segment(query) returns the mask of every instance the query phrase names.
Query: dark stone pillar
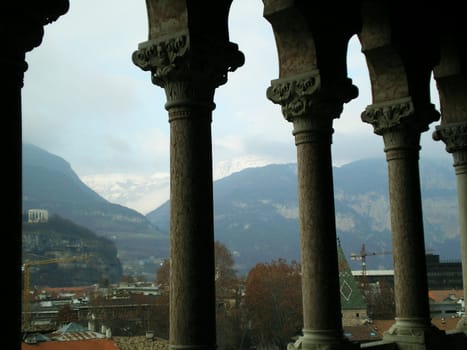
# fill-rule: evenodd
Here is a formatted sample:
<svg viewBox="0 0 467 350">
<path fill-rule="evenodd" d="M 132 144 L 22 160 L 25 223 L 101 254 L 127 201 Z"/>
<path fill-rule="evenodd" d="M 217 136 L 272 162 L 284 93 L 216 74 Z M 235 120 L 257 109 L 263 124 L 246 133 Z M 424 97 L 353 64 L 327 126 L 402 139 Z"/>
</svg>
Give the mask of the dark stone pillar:
<svg viewBox="0 0 467 350">
<path fill-rule="evenodd" d="M 171 254 L 170 307 L 170 330 L 171 348 L 176 348 L 180 345 L 185 348 L 189 345 L 197 348 L 216 349 L 215 331 L 214 256 L 213 205 L 212 180 L 211 140 L 211 111 L 214 105 L 207 100 L 195 107 L 185 104 L 168 108 L 170 127 L 170 177 L 171 181 L 170 194 L 170 250 Z M 190 87 L 182 82 L 168 84 L 180 91 Z M 178 98 L 190 98 L 185 95 Z"/>
<path fill-rule="evenodd" d="M 0 29 L 2 40 L 2 54 L 0 58 L 0 67 L 2 79 L 1 105 L 4 117 L 2 121 L 4 133 L 2 140 L 3 149 L 7 152 L 6 169 L 4 176 L 5 181 L 8 185 L 8 193 L 4 213 L 10 233 L 8 239 L 8 252 L 5 256 L 4 266 L 10 266 L 8 279 L 9 286 L 6 297 L 10 304 L 16 305 L 17 310 L 10 313 L 14 316 L 7 323 L 5 332 L 9 335 L 18 334 L 17 344 L 21 344 L 21 331 L 30 326 L 22 324 L 22 256 L 22 107 L 21 92 L 24 76 L 28 66 L 25 59 L 25 54 L 41 44 L 44 32 L 44 26 L 56 20 L 67 12 L 69 7 L 69 0 L 49 0 L 37 2 L 22 2 L 6 1 L 1 5 L 0 16 Z M 13 253 L 14 257 L 14 266 L 11 266 Z"/>
<path fill-rule="evenodd" d="M 453 155 L 454 165 L 457 180 L 459 224 L 461 247 L 462 270 L 463 278 L 464 301 L 467 301 L 467 122 L 459 122 L 457 123 L 450 123 L 437 126 L 433 136 L 434 140 L 442 140 L 446 145 L 446 151 Z M 457 329 L 467 334 L 467 316 L 464 312 L 463 316 L 459 321 L 457 325 Z"/>
<path fill-rule="evenodd" d="M 292 78 L 274 80 L 267 92 L 268 98 L 274 102 L 281 104 L 284 117 L 293 124 L 293 133 L 297 150 L 299 209 L 301 249 L 303 308 L 304 327 L 303 331 L 304 335 L 295 346 L 299 346 L 304 349 L 348 349 L 351 345 L 344 339 L 342 327 L 337 250 L 331 148 L 333 130 L 332 125 L 333 119 L 340 116 L 343 102 L 338 99 L 328 99 L 319 96 L 320 79 L 318 69 Z M 357 89 L 350 83 L 345 87 L 353 97 L 357 95 Z"/>
<path fill-rule="evenodd" d="M 373 125 L 375 133 L 383 136 L 388 167 L 389 191 L 391 214 L 391 224 L 393 249 L 396 316 L 396 322 L 384 336 L 385 340 L 395 340 L 402 346 L 406 343 L 417 342 L 421 344 L 425 344 L 425 335 L 436 332 L 431 322 L 428 298 L 422 206 L 418 164 L 421 132 L 427 130 L 428 123 L 439 118 L 439 113 L 435 110 L 433 105 L 428 105 L 417 113 L 411 98 L 403 98 L 396 100 L 370 105 L 362 114 L 362 120 Z"/>
<path fill-rule="evenodd" d="M 133 55 L 133 62 L 144 70 L 151 70 L 153 83 L 165 88 L 170 126 L 170 230 L 170 349 L 216 349 L 214 255 L 213 202 L 211 128 L 212 111 L 215 106 L 213 101 L 215 89 L 226 81 L 227 72 L 243 64 L 243 56 L 238 50 L 235 44 L 227 43 L 193 48 L 190 44 L 188 35 L 183 34 L 158 40 L 154 39 L 140 44 L 139 49 Z"/>
</svg>

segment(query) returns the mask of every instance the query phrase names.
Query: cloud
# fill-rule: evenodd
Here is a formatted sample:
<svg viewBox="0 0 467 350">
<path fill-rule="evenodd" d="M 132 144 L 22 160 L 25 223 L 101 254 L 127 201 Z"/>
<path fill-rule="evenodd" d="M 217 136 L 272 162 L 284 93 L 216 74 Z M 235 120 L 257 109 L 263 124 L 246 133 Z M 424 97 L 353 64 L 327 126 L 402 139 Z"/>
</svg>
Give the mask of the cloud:
<svg viewBox="0 0 467 350">
<path fill-rule="evenodd" d="M 68 160 L 80 175 L 93 173 L 131 171 L 154 172 L 148 166 L 155 163 L 148 157 L 147 144 L 156 144 L 152 155 L 158 157 L 163 154 L 157 150 L 168 148 L 161 147 L 158 141 L 163 139 L 168 142 L 167 132 L 168 128 L 167 116 L 164 107 L 165 99 L 163 90 L 151 84 L 149 74 L 140 70 L 131 62 L 131 54 L 147 36 L 147 16 L 144 2 L 119 1 L 82 1 L 71 4 L 70 11 L 56 22 L 47 26 L 42 45 L 26 55 L 29 68 L 25 75 L 25 85 L 23 89 L 23 141 L 37 145 Z M 157 135 L 148 131 L 160 129 L 161 133 Z M 164 168 L 168 168 L 167 157 L 161 157 L 165 161 Z"/>
<path fill-rule="evenodd" d="M 166 100 L 164 90 L 150 82 L 150 73 L 142 71 L 131 62 L 131 55 L 149 35 L 145 1 L 117 0 L 81 0 L 70 4 L 70 11 L 46 28 L 42 45 L 27 54 L 28 69 L 25 75 L 25 85 L 23 89 L 23 140 L 40 147 L 67 160 L 79 176 L 114 174 L 152 174 L 169 172 L 169 127 L 167 112 L 164 107 Z M 243 166 L 256 164 L 294 162 L 297 158 L 292 132 L 292 124 L 283 119 L 280 106 L 266 99 L 266 91 L 272 80 L 278 78 L 279 65 L 273 32 L 270 23 L 262 17 L 263 7 L 262 1 L 238 0 L 232 3 L 229 20 L 231 41 L 238 44 L 246 59 L 244 66 L 229 74 L 227 83 L 216 90 L 212 126 L 214 168 L 217 174 Z M 348 55 L 349 75 L 360 92 L 358 98 L 345 105 L 343 115 L 334 121 L 333 161 L 340 164 L 369 156 L 384 156 L 381 137 L 374 135 L 371 125 L 363 123 L 360 118 L 361 113 L 371 101 L 368 71 L 358 40 L 354 35 L 350 42 Z M 422 135 L 422 154 L 446 154 L 443 143 L 432 141 L 430 135 Z M 437 100 L 436 88 L 432 85 L 433 99 Z"/>
</svg>

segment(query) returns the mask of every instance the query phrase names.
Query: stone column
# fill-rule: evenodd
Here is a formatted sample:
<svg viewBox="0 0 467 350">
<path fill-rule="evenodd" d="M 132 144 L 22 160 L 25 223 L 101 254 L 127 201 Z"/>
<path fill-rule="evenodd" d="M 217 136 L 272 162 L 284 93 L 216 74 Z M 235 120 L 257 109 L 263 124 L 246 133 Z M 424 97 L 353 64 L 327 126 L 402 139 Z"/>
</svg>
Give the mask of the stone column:
<svg viewBox="0 0 467 350">
<path fill-rule="evenodd" d="M 7 218 L 11 233 L 9 240 L 9 248 L 8 260 L 3 263 L 11 265 L 11 254 L 15 254 L 15 264 L 10 269 L 12 276 L 7 276 L 11 286 L 6 293 L 11 304 L 16 305 L 17 310 L 11 313 L 17 319 L 7 322 L 5 332 L 10 335 L 17 334 L 17 344 L 21 344 L 21 330 L 28 327 L 22 320 L 22 292 L 23 283 L 21 270 L 22 266 L 22 137 L 22 92 L 24 75 L 27 70 L 26 53 L 36 48 L 42 43 L 44 32 L 44 26 L 54 22 L 68 11 L 69 5 L 68 0 L 45 0 L 38 2 L 11 1 L 2 3 L 2 8 L 0 12 L 0 31 L 2 35 L 2 53 L 0 57 L 0 63 L 2 91 L 0 99 L 3 114 L 2 127 L 4 131 L 2 139 L 2 148 L 8 151 L 7 171 L 5 173 L 5 181 L 8 185 L 7 205 L 4 211 L 5 218 Z"/>
<path fill-rule="evenodd" d="M 422 110 L 416 111 L 411 97 L 370 105 L 362 114 L 362 120 L 373 125 L 375 133 L 383 136 L 388 167 L 389 194 L 393 252 L 396 313 L 395 323 L 383 337 L 388 340 L 394 340 L 401 343 L 412 342 L 411 338 L 416 337 L 419 342 L 424 343 L 424 335 L 434 331 L 431 322 L 428 296 L 422 206 L 419 173 L 420 132 L 427 130 L 429 122 L 439 119 L 439 114 L 431 104 Z"/>
<path fill-rule="evenodd" d="M 133 55 L 133 62 L 144 70 L 151 70 L 153 83 L 165 88 L 167 100 L 165 107 L 168 111 L 170 126 L 170 330 L 170 349 L 205 349 L 214 350 L 216 346 L 214 252 L 211 126 L 212 111 L 215 106 L 213 101 L 215 89 L 226 81 L 227 72 L 243 64 L 243 56 L 238 50 L 236 44 L 210 45 L 194 50 L 190 45 L 189 36 L 184 34 L 158 40 L 150 40 L 139 45 L 139 49 Z"/>
<path fill-rule="evenodd" d="M 459 222 L 459 227 L 461 247 L 462 270 L 463 278 L 464 302 L 467 302 L 467 122 L 460 122 L 456 123 L 450 123 L 438 126 L 432 137 L 436 140 L 442 140 L 446 145 L 446 151 L 453 154 L 453 164 L 455 171 L 457 180 L 458 200 Z M 467 316 L 465 313 L 457 325 L 457 329 L 467 334 Z"/>
<path fill-rule="evenodd" d="M 332 125 L 333 119 L 340 116 L 343 103 L 337 99 L 325 99 L 318 96 L 320 81 L 318 69 L 309 73 L 285 79 L 272 80 L 272 86 L 268 88 L 267 97 L 274 102 L 281 104 L 284 117 L 293 124 L 293 133 L 297 150 L 299 210 L 301 251 L 304 335 L 295 346 L 305 349 L 347 349 L 351 345 L 344 339 L 342 326 L 336 236 L 331 147 L 333 130 Z M 348 87 L 356 95 L 358 90 L 349 83 Z"/>
</svg>

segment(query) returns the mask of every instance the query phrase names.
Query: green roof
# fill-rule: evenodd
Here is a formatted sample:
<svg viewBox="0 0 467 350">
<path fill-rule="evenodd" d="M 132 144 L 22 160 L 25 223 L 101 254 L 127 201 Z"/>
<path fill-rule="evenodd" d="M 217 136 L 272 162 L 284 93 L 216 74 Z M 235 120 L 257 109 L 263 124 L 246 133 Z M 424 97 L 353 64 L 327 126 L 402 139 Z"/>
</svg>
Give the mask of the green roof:
<svg viewBox="0 0 467 350">
<path fill-rule="evenodd" d="M 338 256 L 339 278 L 340 295 L 341 303 L 341 308 L 344 310 L 363 309 L 368 308 L 365 302 L 361 291 L 357 284 L 349 266 L 346 259 L 340 244 L 338 244 Z"/>
</svg>

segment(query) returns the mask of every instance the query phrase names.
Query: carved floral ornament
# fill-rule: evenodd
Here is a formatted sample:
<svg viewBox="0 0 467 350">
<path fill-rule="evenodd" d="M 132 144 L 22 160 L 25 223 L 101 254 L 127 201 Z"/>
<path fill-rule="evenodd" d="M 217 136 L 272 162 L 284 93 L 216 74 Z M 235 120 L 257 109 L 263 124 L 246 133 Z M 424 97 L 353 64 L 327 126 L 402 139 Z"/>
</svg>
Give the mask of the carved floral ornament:
<svg viewBox="0 0 467 350">
<path fill-rule="evenodd" d="M 410 97 L 397 100 L 376 104 L 369 105 L 361 115 L 362 121 L 373 125 L 375 133 L 379 135 L 390 129 L 400 125 L 402 120 L 414 114 L 415 109 L 412 101 Z"/>
<path fill-rule="evenodd" d="M 452 153 L 458 151 L 467 151 L 467 122 L 461 122 L 459 123 L 449 123 L 444 125 L 436 126 L 436 129 L 433 134 L 433 139 L 437 141 L 442 140 L 446 145 L 446 152 Z"/>
<path fill-rule="evenodd" d="M 286 79 L 278 79 L 271 82 L 271 86 L 267 90 L 267 97 L 273 102 L 282 106 L 282 111 L 285 118 L 290 121 L 295 117 L 304 115 L 312 108 L 312 95 L 318 91 L 321 84 L 318 70 L 317 70 L 310 73 Z"/>
<path fill-rule="evenodd" d="M 175 63 L 177 58 L 185 56 L 188 50 L 189 44 L 189 40 L 187 35 L 180 35 L 164 41 L 150 40 L 139 44 L 138 50 L 133 53 L 132 58 L 134 64 L 145 71 L 151 71 L 154 76 L 162 77 L 167 75 L 176 67 Z"/>
<path fill-rule="evenodd" d="M 232 72 L 244 64 L 244 55 L 238 49 L 237 45 L 229 42 L 223 43 L 203 43 L 195 48 L 190 42 L 188 34 L 184 33 L 162 40 L 150 40 L 139 45 L 138 50 L 133 53 L 132 57 L 133 63 L 145 71 L 151 71 L 153 83 L 160 86 L 165 87 L 166 83 L 175 80 L 186 80 L 187 76 L 191 80 L 196 79 L 203 82 L 212 87 L 216 87 L 223 84 L 227 81 L 227 72 Z"/>
<path fill-rule="evenodd" d="M 417 107 L 417 112 L 411 97 L 406 97 L 400 99 L 369 105 L 361 115 L 362 121 L 373 125 L 375 134 L 382 135 L 386 132 L 401 126 L 405 123 L 410 125 L 415 130 L 419 132 L 426 131 L 428 128 L 429 123 L 438 120 L 440 116 L 439 112 L 435 109 L 433 104 L 429 104 Z"/>
</svg>

